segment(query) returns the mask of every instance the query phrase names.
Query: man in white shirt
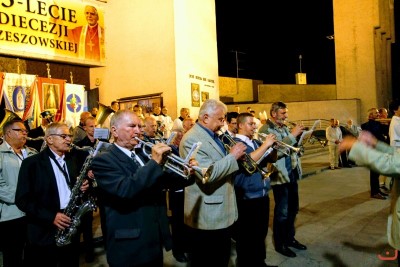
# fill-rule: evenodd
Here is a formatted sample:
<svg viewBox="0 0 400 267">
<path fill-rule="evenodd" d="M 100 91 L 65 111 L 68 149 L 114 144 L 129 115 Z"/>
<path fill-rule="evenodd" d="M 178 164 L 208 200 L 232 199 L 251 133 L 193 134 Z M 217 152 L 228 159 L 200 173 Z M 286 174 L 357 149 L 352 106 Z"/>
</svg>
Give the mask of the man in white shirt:
<svg viewBox="0 0 400 267">
<path fill-rule="evenodd" d="M 167 107 L 164 106 L 161 111 L 161 116 L 162 123 L 164 126 L 164 138 L 169 138 L 173 126 L 173 122 L 171 117 L 168 115 L 168 111 Z"/>
<path fill-rule="evenodd" d="M 190 117 L 190 112 L 189 108 L 181 108 L 180 112 L 180 116 L 174 120 L 172 129 L 178 129 L 182 128 L 182 123 L 185 118 Z"/>
<path fill-rule="evenodd" d="M 329 153 L 330 167 L 332 170 L 337 169 L 339 169 L 339 160 L 340 154 L 339 149 L 339 145 L 342 140 L 342 133 L 339 126 L 339 120 L 335 119 L 330 119 L 331 125 L 326 128 L 326 138 L 328 142 L 329 149 Z"/>
</svg>

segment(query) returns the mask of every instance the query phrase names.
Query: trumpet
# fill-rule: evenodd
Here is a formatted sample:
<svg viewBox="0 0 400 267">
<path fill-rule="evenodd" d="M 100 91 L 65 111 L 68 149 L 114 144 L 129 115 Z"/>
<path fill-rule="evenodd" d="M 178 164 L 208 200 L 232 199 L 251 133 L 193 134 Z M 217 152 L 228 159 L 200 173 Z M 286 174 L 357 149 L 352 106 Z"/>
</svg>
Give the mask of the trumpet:
<svg viewBox="0 0 400 267">
<path fill-rule="evenodd" d="M 285 119 L 284 124 L 288 126 L 291 125 L 289 126 L 293 127 L 297 126 L 297 123 L 287 120 L 286 121 Z"/>
<path fill-rule="evenodd" d="M 259 166 L 256 161 L 252 159 L 250 155 L 246 153 L 244 156 L 244 160 L 242 161 L 240 160 L 239 162 L 246 171 L 248 174 L 252 174 L 258 171 L 260 172 L 263 178 L 264 179 L 268 178 L 270 174 L 265 171 L 261 168 Z M 221 141 L 223 142 L 226 150 L 228 151 L 237 143 L 230 135 L 223 132 L 220 136 Z M 273 150 L 268 150 L 264 153 L 263 157 L 265 157 L 268 152 L 268 154 Z M 228 140 L 229 144 L 224 143 L 224 139 L 225 137 L 227 141 Z"/>
<path fill-rule="evenodd" d="M 278 140 L 274 142 L 273 148 L 282 153 L 288 156 L 293 152 L 297 154 L 301 152 L 302 149 L 299 147 L 295 147 L 287 144 L 281 141 Z M 259 136 L 263 138 L 264 138 L 268 135 L 264 133 L 258 133 Z"/>
<path fill-rule="evenodd" d="M 164 167 L 172 171 L 186 179 L 189 179 L 191 174 L 191 169 L 192 169 L 200 174 L 204 183 L 209 179 L 209 173 L 208 168 L 201 168 L 197 166 L 190 166 L 189 163 L 190 160 L 200 147 L 201 142 L 196 142 L 198 143 L 194 143 L 186 158 L 183 159 L 170 152 L 166 154 L 166 162 L 164 163 Z M 146 142 L 135 136 L 135 138 L 138 142 L 142 144 L 142 150 L 144 155 L 151 159 L 151 154 L 147 153 L 146 149 L 151 148 L 155 145 L 150 142 Z"/>
</svg>

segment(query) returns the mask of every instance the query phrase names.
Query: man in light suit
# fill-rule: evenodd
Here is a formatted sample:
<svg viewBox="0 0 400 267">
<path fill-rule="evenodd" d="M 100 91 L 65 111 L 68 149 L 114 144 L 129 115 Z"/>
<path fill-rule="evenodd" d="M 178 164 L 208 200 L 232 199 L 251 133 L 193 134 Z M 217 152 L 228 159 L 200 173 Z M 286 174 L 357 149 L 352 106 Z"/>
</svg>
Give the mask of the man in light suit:
<svg viewBox="0 0 400 267">
<path fill-rule="evenodd" d="M 3 127 L 3 136 L 4 140 L 0 147 L 0 237 L 0 245 L 3 256 L 3 266 L 6 267 L 10 266 L 17 267 L 23 266 L 22 262 L 23 258 L 23 252 L 26 239 L 26 229 L 27 223 L 25 215 L 15 204 L 15 194 L 20 166 L 23 160 L 29 156 L 36 154 L 36 150 L 32 150 L 25 146 L 27 133 L 26 128 L 22 120 L 14 119 L 5 123 Z"/>
<path fill-rule="evenodd" d="M 221 267 L 228 266 L 230 256 L 231 240 L 231 227 L 238 217 L 237 207 L 234 190 L 233 181 L 233 175 L 239 168 L 237 161 L 245 154 L 246 149 L 246 145 L 242 143 L 232 144 L 230 151 L 226 151 L 222 142 L 216 133 L 223 127 L 225 115 L 227 111 L 227 106 L 220 101 L 212 99 L 209 99 L 204 102 L 199 111 L 198 122 L 184 135 L 179 148 L 181 157 L 185 158 L 194 143 L 200 142 L 202 143 L 195 157 L 200 167 L 209 169 L 207 177 L 203 177 L 198 173 L 196 173 L 197 178 L 195 183 L 185 188 L 184 223 L 190 227 L 190 246 L 192 250 L 191 267 L 206 266 L 217 266 Z"/>
<path fill-rule="evenodd" d="M 399 182 L 400 172 L 400 154 L 396 148 L 390 146 L 385 142 L 378 139 L 368 131 L 362 131 L 359 136 L 358 141 L 355 137 L 349 136 L 345 137 L 339 146 L 340 151 L 350 150 L 349 154 L 349 158 L 354 161 L 360 166 L 366 166 L 377 173 L 393 177 L 394 181 L 393 187 L 391 191 L 391 206 L 388 221 L 387 233 L 389 244 L 399 252 L 400 248 L 400 186 Z M 398 266 L 400 266 L 400 257 L 397 256 Z"/>
<path fill-rule="evenodd" d="M 141 154 L 141 149 L 134 151 L 138 142 L 136 138 L 141 134 L 141 120 L 133 111 L 123 110 L 115 113 L 111 119 L 111 132 L 115 141 L 109 149 L 93 159 L 91 167 L 98 185 L 98 196 L 104 206 L 106 219 L 106 227 L 107 261 L 110 267 L 121 266 L 163 266 L 163 246 L 167 251 L 171 249 L 172 244 L 168 222 L 165 199 L 164 188 L 176 188 L 193 181 L 180 178 L 171 173 L 164 172 L 165 153 L 170 153 L 171 149 L 167 144 L 162 143 L 154 144 L 151 148 L 151 159 Z"/>
</svg>

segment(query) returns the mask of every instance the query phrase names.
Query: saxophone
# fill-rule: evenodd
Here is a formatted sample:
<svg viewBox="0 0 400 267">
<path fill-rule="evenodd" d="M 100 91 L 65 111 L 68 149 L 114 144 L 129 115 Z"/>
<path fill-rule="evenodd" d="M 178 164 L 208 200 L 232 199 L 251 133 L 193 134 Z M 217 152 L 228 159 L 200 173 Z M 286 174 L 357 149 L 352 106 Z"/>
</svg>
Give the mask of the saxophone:
<svg viewBox="0 0 400 267">
<path fill-rule="evenodd" d="M 55 237 L 56 245 L 59 247 L 67 245 L 72 242 L 72 238 L 77 232 L 79 226 L 81 222 L 81 217 L 85 214 L 90 211 L 94 211 L 96 208 L 95 200 L 93 196 L 89 195 L 87 200 L 83 200 L 84 193 L 80 189 L 87 175 L 90 166 L 92 161 L 95 154 L 95 148 L 87 147 L 80 148 L 73 144 L 71 144 L 71 148 L 80 150 L 89 151 L 89 154 L 86 158 L 76 182 L 74 186 L 71 191 L 70 201 L 64 211 L 64 214 L 71 218 L 71 223 L 68 227 L 63 230 L 59 229 L 58 230 Z M 97 146 L 97 142 L 95 146 Z"/>
</svg>

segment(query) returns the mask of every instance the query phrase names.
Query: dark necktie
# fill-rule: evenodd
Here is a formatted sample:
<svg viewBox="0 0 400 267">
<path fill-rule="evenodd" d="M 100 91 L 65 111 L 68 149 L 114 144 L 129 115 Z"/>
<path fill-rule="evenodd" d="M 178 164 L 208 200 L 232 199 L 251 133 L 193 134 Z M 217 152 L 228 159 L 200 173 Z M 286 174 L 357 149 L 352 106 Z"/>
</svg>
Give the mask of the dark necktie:
<svg viewBox="0 0 400 267">
<path fill-rule="evenodd" d="M 70 180 L 66 165 L 65 161 L 63 164 L 64 175 L 65 173 L 66 176 L 66 180 L 67 178 L 68 183 L 70 183 Z"/>
<path fill-rule="evenodd" d="M 136 159 L 136 155 L 135 152 L 132 151 L 131 153 L 131 157 L 134 163 L 139 167 L 143 166 L 141 165 L 143 164 L 139 164 L 141 163 Z"/>
</svg>

